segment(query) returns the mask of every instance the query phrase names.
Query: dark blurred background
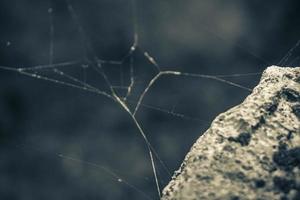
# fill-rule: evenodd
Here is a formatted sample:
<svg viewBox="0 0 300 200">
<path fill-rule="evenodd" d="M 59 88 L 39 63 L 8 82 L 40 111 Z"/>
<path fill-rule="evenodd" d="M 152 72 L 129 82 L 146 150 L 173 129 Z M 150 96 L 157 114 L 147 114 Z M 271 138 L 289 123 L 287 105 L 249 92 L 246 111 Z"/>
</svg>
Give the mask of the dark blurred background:
<svg viewBox="0 0 300 200">
<path fill-rule="evenodd" d="M 139 37 L 139 47 L 132 55 L 135 74 L 135 84 L 128 102 L 131 108 L 151 78 L 157 73 L 155 68 L 143 55 L 144 50 L 155 58 L 162 70 L 177 70 L 186 72 L 211 75 L 262 72 L 267 66 L 278 64 L 281 59 L 300 39 L 300 4 L 298 0 L 274 1 L 168 0 L 136 0 L 135 4 L 128 0 L 70 0 L 69 5 L 63 0 L 0 0 L 0 65 L 12 67 L 27 67 L 49 63 L 49 56 L 51 25 L 53 25 L 53 62 L 57 63 L 79 59 L 82 63 L 59 69 L 104 91 L 108 91 L 102 77 L 83 61 L 85 56 L 95 55 L 104 60 L 120 60 L 127 54 L 133 42 L 134 27 L 136 23 Z M 157 200 L 157 194 L 150 161 L 145 143 L 129 116 L 117 103 L 97 94 L 46 81 L 35 79 L 12 71 L 0 70 L 0 199 L 6 200 L 61 199 L 146 199 L 144 195 Z M 207 128 L 216 115 L 241 102 L 250 92 L 217 81 L 186 77 L 166 77 L 157 81 L 146 96 L 143 107 L 139 110 L 137 117 L 154 148 L 171 173 L 178 168 L 188 150 L 195 141 Z M 102 65 L 113 86 L 125 86 L 129 84 L 129 56 L 122 65 Z M 226 77 L 229 80 L 250 88 L 254 87 L 258 82 L 260 75 L 252 76 Z M 285 66 L 299 66 L 299 47 L 295 49 L 281 64 Z M 170 178 L 156 159 L 161 187 L 165 186 Z M 140 190 L 138 191 L 119 181 L 104 169 L 110 170 Z M 37 71 L 58 80 L 59 76 L 48 71 Z M 67 7 L 72 5 L 77 16 L 73 19 Z M 185 117 L 179 117 L 162 110 L 184 114 Z M 93 48 L 93 52 L 85 50 L 88 43 Z M 84 37 L 78 32 L 78 26 L 82 26 Z M 118 94 L 125 93 L 121 89 L 117 89 Z M 136 7 L 136 21 L 134 17 L 134 7 Z"/>
</svg>

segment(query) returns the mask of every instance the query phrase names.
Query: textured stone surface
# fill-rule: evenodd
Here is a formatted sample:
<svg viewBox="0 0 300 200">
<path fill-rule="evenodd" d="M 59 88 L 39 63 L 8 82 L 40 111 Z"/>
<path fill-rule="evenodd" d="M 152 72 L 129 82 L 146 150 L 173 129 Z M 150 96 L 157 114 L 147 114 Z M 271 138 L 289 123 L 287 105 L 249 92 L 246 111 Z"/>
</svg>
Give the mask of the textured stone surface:
<svg viewBox="0 0 300 200">
<path fill-rule="evenodd" d="M 247 98 L 239 105 L 218 116 L 212 123 L 210 128 L 197 140 L 184 160 L 179 170 L 175 172 L 173 178 L 163 191 L 162 200 L 181 199 L 185 200 L 198 199 L 216 199 L 241 200 L 245 199 L 268 200 L 300 199 L 300 68 L 284 68 L 273 66 L 265 70 L 259 84 Z"/>
</svg>

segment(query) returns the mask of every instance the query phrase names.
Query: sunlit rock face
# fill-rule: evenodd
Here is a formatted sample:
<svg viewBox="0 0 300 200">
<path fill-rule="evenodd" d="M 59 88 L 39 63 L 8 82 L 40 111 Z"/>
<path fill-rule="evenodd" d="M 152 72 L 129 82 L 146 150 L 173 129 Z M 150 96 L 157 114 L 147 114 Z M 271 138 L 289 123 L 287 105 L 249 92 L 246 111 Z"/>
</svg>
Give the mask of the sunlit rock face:
<svg viewBox="0 0 300 200">
<path fill-rule="evenodd" d="M 181 199 L 186 200 L 207 199 L 211 200 L 215 199 L 242 200 L 246 199 L 265 200 L 271 199 L 276 200 L 300 200 L 300 67 L 292 68 L 271 66 L 264 71 L 260 82 L 249 96 L 239 105 L 221 114 L 212 122 L 211 126 L 195 143 L 185 158 L 179 170 L 175 172 L 173 178 L 163 191 L 162 200 Z"/>
</svg>

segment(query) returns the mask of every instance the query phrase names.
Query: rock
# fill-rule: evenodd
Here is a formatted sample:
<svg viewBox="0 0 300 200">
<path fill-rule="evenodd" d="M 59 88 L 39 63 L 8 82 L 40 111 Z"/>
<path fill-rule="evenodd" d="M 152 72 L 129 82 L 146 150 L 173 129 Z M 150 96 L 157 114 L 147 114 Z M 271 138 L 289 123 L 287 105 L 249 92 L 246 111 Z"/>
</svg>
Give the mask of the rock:
<svg viewBox="0 0 300 200">
<path fill-rule="evenodd" d="M 246 199 L 265 200 L 289 200 L 300 200 L 300 68 L 286 68 L 271 66 L 266 69 L 262 75 L 259 85 L 255 87 L 252 93 L 239 105 L 221 114 L 212 122 L 211 126 L 196 142 L 186 156 L 179 170 L 175 172 L 170 182 L 163 191 L 162 200 L 199 200 L 215 200 L 242 200 Z"/>
</svg>

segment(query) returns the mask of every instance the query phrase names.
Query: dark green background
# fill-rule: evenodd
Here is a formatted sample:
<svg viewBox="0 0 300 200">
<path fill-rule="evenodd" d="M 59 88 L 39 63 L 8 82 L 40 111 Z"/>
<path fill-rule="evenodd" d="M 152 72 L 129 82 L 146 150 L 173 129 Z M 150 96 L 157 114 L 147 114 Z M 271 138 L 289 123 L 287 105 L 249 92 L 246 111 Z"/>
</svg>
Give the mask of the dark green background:
<svg viewBox="0 0 300 200">
<path fill-rule="evenodd" d="M 10 71 L 0 70 L 0 199 L 10 200 L 55 199 L 144 199 L 141 194 L 121 183 L 100 168 L 101 165 L 113 171 L 151 197 L 157 198 L 150 161 L 145 144 L 131 119 L 115 102 L 98 95 L 48 82 L 27 77 Z M 140 37 L 140 47 L 150 53 L 157 61 L 163 70 L 174 70 L 202 74 L 227 74 L 260 72 L 270 65 L 276 64 L 300 38 L 300 4 L 298 0 L 282 1 L 152 0 L 136 0 L 138 32 Z M 49 63 L 49 15 L 47 11 L 49 7 L 53 7 L 54 43 L 54 63 L 72 60 L 83 60 L 85 43 L 78 32 L 75 24 L 81 24 L 85 32 L 85 36 L 94 49 L 94 54 L 103 59 L 120 60 L 128 51 L 133 41 L 133 30 L 132 3 L 128 0 L 75 0 L 71 1 L 79 20 L 72 20 L 64 0 L 47 1 L 43 0 L 0 0 L 0 65 L 14 67 L 26 67 Z M 195 140 L 204 132 L 216 115 L 241 102 L 249 93 L 241 89 L 211 80 L 182 77 L 166 77 L 159 80 L 145 98 L 145 104 L 185 114 L 189 118 L 185 119 L 152 109 L 141 108 L 137 117 L 156 150 L 171 172 L 178 168 L 182 160 Z M 134 102 L 147 83 L 156 73 L 155 69 L 142 55 L 143 50 L 139 49 L 134 54 L 134 67 L 136 74 L 136 86 L 130 99 Z M 102 90 L 107 90 L 103 79 L 89 68 L 85 70 L 79 65 L 66 69 L 66 72 L 81 79 L 86 73 L 86 79 Z M 105 65 L 105 69 L 113 85 L 120 85 L 120 66 Z M 256 85 L 260 75 L 256 76 L 226 78 L 250 88 Z M 296 48 L 283 66 L 299 66 L 299 48 Z M 170 179 L 159 165 L 159 176 L 162 188 Z M 122 68 L 124 75 L 124 84 L 128 84 L 128 59 Z M 82 160 L 81 162 L 60 158 L 59 154 Z"/>
</svg>

